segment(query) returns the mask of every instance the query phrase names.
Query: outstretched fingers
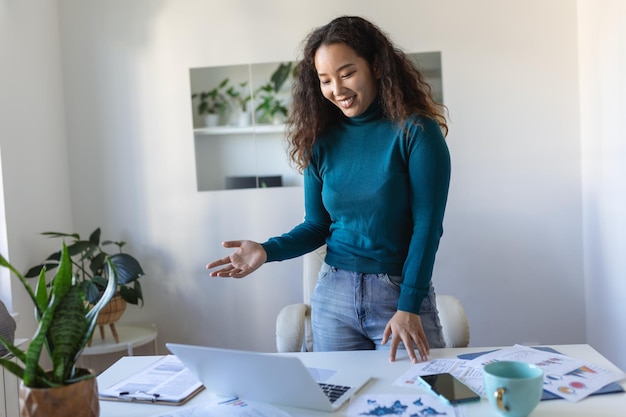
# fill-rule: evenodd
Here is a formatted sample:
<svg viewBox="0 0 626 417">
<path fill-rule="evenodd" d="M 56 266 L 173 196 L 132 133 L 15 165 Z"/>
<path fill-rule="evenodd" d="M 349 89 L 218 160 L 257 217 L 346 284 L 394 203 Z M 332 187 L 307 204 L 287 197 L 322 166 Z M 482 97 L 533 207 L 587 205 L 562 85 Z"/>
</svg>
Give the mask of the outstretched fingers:
<svg viewBox="0 0 626 417">
<path fill-rule="evenodd" d="M 256 242 L 245 240 L 236 240 L 222 242 L 222 246 L 226 248 L 236 248 L 236 250 L 229 255 L 218 259 L 207 264 L 205 268 L 210 269 L 218 267 L 223 267 L 209 273 L 213 277 L 223 277 L 242 278 L 258 269 L 268 259 L 263 246 Z"/>
</svg>

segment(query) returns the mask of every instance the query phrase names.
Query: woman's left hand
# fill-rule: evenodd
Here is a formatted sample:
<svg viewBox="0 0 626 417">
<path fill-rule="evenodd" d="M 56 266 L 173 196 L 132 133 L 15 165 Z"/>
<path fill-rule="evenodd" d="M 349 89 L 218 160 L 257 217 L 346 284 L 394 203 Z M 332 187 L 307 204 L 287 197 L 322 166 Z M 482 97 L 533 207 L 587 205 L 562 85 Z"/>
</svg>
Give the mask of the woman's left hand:
<svg viewBox="0 0 626 417">
<path fill-rule="evenodd" d="M 416 314 L 403 311 L 397 311 L 387 324 L 383 334 L 382 345 L 386 344 L 391 335 L 390 354 L 390 361 L 395 361 L 397 349 L 401 341 L 404 344 L 405 348 L 412 363 L 416 363 L 420 360 L 424 361 L 428 360 L 429 350 L 429 344 L 423 329 L 420 316 Z M 415 354 L 414 347 L 417 347 L 419 357 Z"/>
</svg>

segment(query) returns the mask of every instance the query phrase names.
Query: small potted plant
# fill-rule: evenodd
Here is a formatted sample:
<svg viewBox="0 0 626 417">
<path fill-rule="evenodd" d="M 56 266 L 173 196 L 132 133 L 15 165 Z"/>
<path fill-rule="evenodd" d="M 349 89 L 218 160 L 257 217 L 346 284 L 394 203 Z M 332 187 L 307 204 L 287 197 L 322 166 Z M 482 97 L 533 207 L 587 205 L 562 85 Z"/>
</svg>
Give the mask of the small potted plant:
<svg viewBox="0 0 626 417">
<path fill-rule="evenodd" d="M 197 109 L 198 115 L 204 118 L 205 126 L 215 126 L 219 124 L 221 118 L 225 113 L 228 108 L 228 99 L 226 95 L 226 88 L 229 83 L 229 79 L 225 78 L 219 85 L 210 90 L 192 94 L 192 99 L 198 99 Z"/>
<path fill-rule="evenodd" d="M 281 63 L 278 67 L 272 74 L 269 82 L 258 88 L 255 93 L 255 100 L 258 96 L 259 103 L 255 109 L 259 123 L 268 123 L 277 124 L 284 120 L 288 114 L 288 109 L 283 100 L 279 97 L 279 93 L 284 84 L 292 72 L 293 63 Z"/>
<path fill-rule="evenodd" d="M 106 262 L 108 258 L 114 264 L 117 274 L 116 290 L 114 296 L 104 309 L 98 320 L 101 337 L 104 338 L 104 330 L 102 326 L 109 325 L 115 340 L 118 341 L 117 331 L 114 324 L 124 313 L 127 303 L 137 305 L 144 302 L 142 288 L 139 279 L 144 276 L 144 272 L 138 260 L 130 254 L 123 253 L 122 248 L 127 244 L 123 241 L 101 241 L 101 228 L 96 228 L 85 241 L 78 233 L 45 232 L 41 234 L 54 238 L 61 238 L 69 240 L 68 251 L 75 273 L 78 284 L 82 290 L 86 301 L 92 305 L 98 302 L 108 284 L 109 278 L 106 273 Z M 61 250 L 49 255 L 41 264 L 32 267 L 23 275 L 27 278 L 37 277 L 45 270 L 50 271 L 60 266 Z M 116 253 L 111 253 L 104 248 L 113 247 Z"/>
<path fill-rule="evenodd" d="M 276 94 L 271 84 L 269 83 L 264 85 L 257 90 L 258 94 L 258 99 L 260 102 L 255 109 L 257 113 L 257 119 L 260 124 L 279 124 L 288 114 L 288 110 L 284 103 Z"/>
<path fill-rule="evenodd" d="M 37 329 L 26 350 L 21 350 L 0 335 L 0 342 L 16 359 L 0 358 L 0 365 L 20 378 L 20 408 L 22 417 L 54 417 L 58 416 L 95 417 L 99 416 L 99 405 L 96 375 L 87 369 L 78 367 L 78 359 L 91 338 L 100 311 L 114 295 L 117 282 L 115 267 L 110 258 L 105 259 L 105 275 L 108 283 L 95 306 L 85 303 L 84 293 L 75 276 L 68 248 L 63 244 L 56 274 L 48 284 L 46 280 L 45 267 L 40 273 L 35 290 L 31 287 L 26 278 L 0 254 L 0 265 L 9 269 L 21 282 L 35 307 L 35 316 L 38 323 Z M 45 348 L 52 366 L 51 370 L 44 370 L 40 364 L 40 358 Z"/>
<path fill-rule="evenodd" d="M 246 88 L 249 82 L 246 81 L 239 83 L 238 88 L 234 86 L 230 86 L 226 91 L 226 93 L 231 99 L 234 103 L 237 110 L 235 116 L 237 126 L 248 126 L 250 123 L 250 114 L 248 106 L 248 102 L 252 100 L 252 96 L 248 91 L 246 94 Z"/>
</svg>

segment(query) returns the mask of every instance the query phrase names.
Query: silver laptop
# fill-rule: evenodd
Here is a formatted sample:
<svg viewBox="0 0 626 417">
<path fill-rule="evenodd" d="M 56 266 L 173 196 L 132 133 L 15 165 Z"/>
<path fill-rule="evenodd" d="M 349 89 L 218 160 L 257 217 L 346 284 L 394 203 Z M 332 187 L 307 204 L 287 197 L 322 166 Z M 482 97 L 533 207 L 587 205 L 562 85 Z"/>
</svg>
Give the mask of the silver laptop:
<svg viewBox="0 0 626 417">
<path fill-rule="evenodd" d="M 166 343 L 167 348 L 180 359 L 191 372 L 195 374 L 209 392 L 221 396 L 288 406 L 332 412 L 337 410 L 361 388 L 367 383 L 370 377 L 345 375 L 338 371 L 334 372 L 327 380 L 317 381 L 312 375 L 316 373 L 330 373 L 326 370 L 308 369 L 297 357 L 271 353 L 265 353 L 224 349 L 200 346 Z"/>
</svg>

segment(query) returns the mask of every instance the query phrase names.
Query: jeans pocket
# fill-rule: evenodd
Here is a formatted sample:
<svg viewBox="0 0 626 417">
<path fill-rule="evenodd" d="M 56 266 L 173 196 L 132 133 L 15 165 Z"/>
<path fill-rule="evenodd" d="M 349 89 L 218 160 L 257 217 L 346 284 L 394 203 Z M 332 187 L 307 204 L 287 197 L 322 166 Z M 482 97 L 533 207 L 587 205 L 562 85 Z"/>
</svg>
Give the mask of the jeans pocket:
<svg viewBox="0 0 626 417">
<path fill-rule="evenodd" d="M 324 262 L 323 262 L 318 273 L 317 281 L 320 282 L 324 281 L 330 274 L 332 267 L 326 263 Z"/>
<path fill-rule="evenodd" d="M 388 285 L 393 288 L 399 291 L 402 281 L 402 277 L 399 275 L 391 275 L 383 273 L 379 274 L 378 273 L 379 278 Z"/>
</svg>

